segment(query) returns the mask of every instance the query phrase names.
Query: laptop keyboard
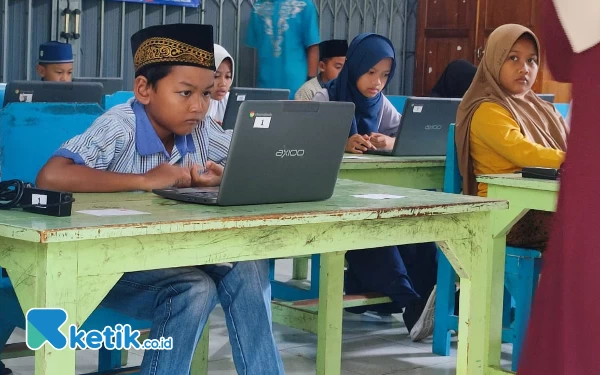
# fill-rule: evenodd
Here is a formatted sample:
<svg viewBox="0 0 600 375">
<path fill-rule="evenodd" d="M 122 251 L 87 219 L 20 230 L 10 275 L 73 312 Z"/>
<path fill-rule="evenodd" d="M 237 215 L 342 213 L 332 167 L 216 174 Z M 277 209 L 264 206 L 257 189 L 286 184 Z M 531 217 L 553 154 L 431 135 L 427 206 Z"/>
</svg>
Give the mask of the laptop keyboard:
<svg viewBox="0 0 600 375">
<path fill-rule="evenodd" d="M 216 199 L 218 196 L 218 192 L 192 192 L 190 193 L 185 193 L 185 195 L 187 195 L 202 198 L 212 198 Z"/>
<path fill-rule="evenodd" d="M 190 196 L 198 197 L 203 198 L 212 198 L 216 199 L 218 196 L 218 187 L 208 187 L 206 188 L 181 188 L 177 189 L 178 193 Z"/>
</svg>

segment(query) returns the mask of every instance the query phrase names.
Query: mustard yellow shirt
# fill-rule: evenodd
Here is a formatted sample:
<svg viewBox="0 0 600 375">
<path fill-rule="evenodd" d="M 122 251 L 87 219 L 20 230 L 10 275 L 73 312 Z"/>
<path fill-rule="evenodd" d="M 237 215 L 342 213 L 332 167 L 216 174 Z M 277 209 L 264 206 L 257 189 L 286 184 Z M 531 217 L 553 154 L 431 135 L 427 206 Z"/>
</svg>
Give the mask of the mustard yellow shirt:
<svg viewBox="0 0 600 375">
<path fill-rule="evenodd" d="M 483 174 L 496 174 L 513 173 L 524 167 L 538 167 L 559 168 L 566 156 L 563 151 L 545 147 L 530 141 L 521 133 L 520 127 L 508 111 L 498 104 L 486 102 L 480 105 L 473 115 L 470 131 L 470 152 L 473 162 L 474 172 L 476 176 Z M 487 196 L 487 184 L 479 183 L 478 188 L 478 196 Z"/>
</svg>

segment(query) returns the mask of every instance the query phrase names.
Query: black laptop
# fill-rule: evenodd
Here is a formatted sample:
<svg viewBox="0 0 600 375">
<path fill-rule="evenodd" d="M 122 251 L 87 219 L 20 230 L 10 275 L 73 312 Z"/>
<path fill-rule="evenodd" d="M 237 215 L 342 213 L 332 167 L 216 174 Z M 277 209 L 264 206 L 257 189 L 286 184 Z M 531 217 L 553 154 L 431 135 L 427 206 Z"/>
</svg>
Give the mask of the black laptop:
<svg viewBox="0 0 600 375">
<path fill-rule="evenodd" d="M 110 95 L 116 92 L 123 90 L 123 78 L 101 77 L 74 77 L 73 82 L 101 83 L 103 86 L 103 95 Z"/>
<path fill-rule="evenodd" d="M 220 188 L 177 188 L 156 190 L 152 192 L 163 197 L 186 202 L 224 206 L 300 202 L 326 200 L 332 196 L 343 155 L 354 112 L 354 104 L 341 102 L 271 101 L 245 101 L 240 105 L 238 115 Z"/>
<path fill-rule="evenodd" d="M 102 106 L 103 90 L 102 84 L 98 83 L 65 82 L 27 81 L 14 81 L 8 83 L 5 90 L 5 94 L 3 107 L 10 103 L 29 102 L 48 102 L 71 103 L 96 103 Z"/>
<path fill-rule="evenodd" d="M 252 88 L 235 87 L 231 89 L 224 115 L 222 125 L 223 129 L 232 129 L 235 127 L 237 116 L 241 103 L 247 100 L 254 100 L 252 101 L 261 100 L 288 100 L 290 91 L 286 89 L 274 89 Z"/>
<path fill-rule="evenodd" d="M 367 153 L 372 154 L 391 156 L 446 156 L 448 130 L 451 123 L 455 123 L 458 106 L 461 102 L 461 98 L 444 98 L 410 97 L 406 101 L 395 143 L 392 150 L 368 150 Z"/>
</svg>

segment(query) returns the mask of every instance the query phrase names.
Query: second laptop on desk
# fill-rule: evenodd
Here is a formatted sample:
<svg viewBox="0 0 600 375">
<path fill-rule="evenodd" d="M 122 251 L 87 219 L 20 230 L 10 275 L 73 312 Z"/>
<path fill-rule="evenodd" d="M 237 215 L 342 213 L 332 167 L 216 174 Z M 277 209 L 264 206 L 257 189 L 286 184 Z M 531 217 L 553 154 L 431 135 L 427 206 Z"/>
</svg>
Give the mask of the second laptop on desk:
<svg viewBox="0 0 600 375">
<path fill-rule="evenodd" d="M 461 99 L 449 98 L 422 98 L 410 97 L 406 101 L 395 143 L 392 150 L 368 150 L 368 154 L 392 156 L 446 156 L 448 130 L 450 124 L 455 122 L 457 110 Z"/>
<path fill-rule="evenodd" d="M 253 88 L 234 87 L 230 91 L 229 97 L 223 118 L 222 127 L 227 130 L 234 129 L 239 109 L 241 104 L 246 101 L 269 100 L 287 100 L 289 97 L 289 90 L 285 89 L 275 89 Z"/>
<path fill-rule="evenodd" d="M 194 203 L 224 206 L 315 201 L 329 199 L 333 193 L 354 113 L 354 104 L 337 102 L 273 101 L 245 101 L 240 105 L 220 188 L 177 188 L 154 190 L 155 194 L 171 199 Z"/>
</svg>

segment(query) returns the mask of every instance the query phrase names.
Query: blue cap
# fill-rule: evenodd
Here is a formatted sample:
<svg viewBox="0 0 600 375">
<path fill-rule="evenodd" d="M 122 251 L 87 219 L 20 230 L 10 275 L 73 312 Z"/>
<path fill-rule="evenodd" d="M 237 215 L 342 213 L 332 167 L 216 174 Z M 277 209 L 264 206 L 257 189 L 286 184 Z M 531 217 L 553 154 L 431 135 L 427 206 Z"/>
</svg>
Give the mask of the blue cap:
<svg viewBox="0 0 600 375">
<path fill-rule="evenodd" d="M 73 56 L 71 44 L 55 41 L 45 43 L 41 44 L 39 48 L 39 64 L 50 64 L 73 63 Z"/>
</svg>

